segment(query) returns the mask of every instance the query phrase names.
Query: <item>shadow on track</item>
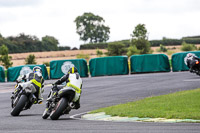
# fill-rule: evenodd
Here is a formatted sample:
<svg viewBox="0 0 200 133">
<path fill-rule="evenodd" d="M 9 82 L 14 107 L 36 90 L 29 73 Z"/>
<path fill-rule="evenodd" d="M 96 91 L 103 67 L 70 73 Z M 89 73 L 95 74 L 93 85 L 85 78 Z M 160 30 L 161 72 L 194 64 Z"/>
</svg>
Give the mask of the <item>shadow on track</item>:
<svg viewBox="0 0 200 133">
<path fill-rule="evenodd" d="M 58 121 L 67 121 L 71 120 L 69 121 L 75 120 L 77 119 L 69 118 L 60 118 L 57 120 L 52 120 L 49 118 L 45 120 Z"/>
<path fill-rule="evenodd" d="M 8 117 L 22 117 L 35 116 L 43 116 L 40 114 L 21 114 L 18 116 L 13 116 L 9 115 Z"/>
</svg>

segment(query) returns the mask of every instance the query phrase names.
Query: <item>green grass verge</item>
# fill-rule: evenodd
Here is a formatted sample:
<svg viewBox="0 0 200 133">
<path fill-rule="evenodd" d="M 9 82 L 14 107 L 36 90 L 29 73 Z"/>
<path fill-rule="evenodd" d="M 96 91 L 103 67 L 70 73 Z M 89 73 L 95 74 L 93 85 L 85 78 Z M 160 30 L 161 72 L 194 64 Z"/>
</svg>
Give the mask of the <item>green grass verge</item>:
<svg viewBox="0 0 200 133">
<path fill-rule="evenodd" d="M 7 78 L 7 70 L 5 70 L 5 78 Z"/>
<path fill-rule="evenodd" d="M 172 61 L 173 60 L 169 59 L 170 68 L 172 68 Z"/>
<path fill-rule="evenodd" d="M 151 97 L 146 98 L 142 100 L 127 103 L 100 109 L 90 112 L 91 113 L 104 112 L 108 115 L 116 116 L 137 117 L 143 118 L 145 117 L 156 118 L 160 117 L 162 118 L 173 119 L 171 118 L 178 119 L 200 119 L 200 89 L 194 89 L 196 90 L 183 91 L 161 96 Z"/>
</svg>

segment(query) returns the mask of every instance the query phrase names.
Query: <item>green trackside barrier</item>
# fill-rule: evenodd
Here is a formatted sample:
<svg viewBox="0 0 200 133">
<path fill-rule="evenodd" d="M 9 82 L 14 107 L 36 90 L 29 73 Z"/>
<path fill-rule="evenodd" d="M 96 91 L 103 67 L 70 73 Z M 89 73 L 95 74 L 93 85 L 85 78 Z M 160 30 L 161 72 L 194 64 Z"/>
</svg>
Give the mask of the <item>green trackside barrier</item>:
<svg viewBox="0 0 200 133">
<path fill-rule="evenodd" d="M 5 82 L 5 74 L 4 67 L 2 66 L 0 66 L 0 82 Z"/>
<path fill-rule="evenodd" d="M 88 72 L 87 61 L 84 59 L 72 59 L 68 60 L 55 60 L 50 62 L 50 78 L 52 79 L 56 79 L 60 78 L 67 73 L 69 69 L 71 66 L 75 66 L 78 70 L 79 73 L 81 77 L 88 77 Z"/>
<path fill-rule="evenodd" d="M 128 57 L 126 56 L 113 56 L 109 57 L 104 57 L 94 58 L 89 61 L 89 65 L 90 71 L 92 77 L 97 76 L 115 75 L 124 75 L 129 73 L 128 64 Z"/>
<path fill-rule="evenodd" d="M 168 56 L 167 56 L 164 54 L 146 54 L 142 55 L 133 55 L 130 57 L 131 69 L 131 73 L 135 73 L 148 72 L 170 72 L 170 66 Z"/>
<path fill-rule="evenodd" d="M 184 59 L 188 53 L 192 53 L 196 55 L 198 57 L 200 57 L 200 51 L 187 51 L 189 52 L 184 52 L 176 53 L 172 55 L 172 70 L 173 72 L 180 71 L 185 71 L 189 70 L 189 69 L 186 64 L 185 65 Z"/>
<path fill-rule="evenodd" d="M 36 66 L 40 66 L 42 69 L 43 74 L 42 72 L 43 77 L 45 80 L 48 79 L 48 75 L 46 67 L 46 65 L 25 65 L 21 66 L 11 67 L 7 69 L 7 81 L 10 82 L 16 81 L 16 79 L 17 79 L 19 75 L 28 74 L 26 73 L 32 72 L 32 69 Z"/>
</svg>

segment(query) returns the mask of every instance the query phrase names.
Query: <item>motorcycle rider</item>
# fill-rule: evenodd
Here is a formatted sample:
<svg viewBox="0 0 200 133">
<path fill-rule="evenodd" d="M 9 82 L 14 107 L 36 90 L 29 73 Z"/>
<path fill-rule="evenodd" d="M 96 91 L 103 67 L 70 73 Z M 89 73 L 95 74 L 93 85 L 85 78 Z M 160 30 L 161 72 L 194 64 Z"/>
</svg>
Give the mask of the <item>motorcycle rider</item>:
<svg viewBox="0 0 200 133">
<path fill-rule="evenodd" d="M 73 88 L 75 92 L 75 95 L 73 101 L 70 105 L 72 109 L 79 109 L 80 107 L 80 100 L 82 85 L 82 79 L 81 79 L 77 69 L 76 67 L 71 67 L 68 71 L 68 73 L 62 77 L 53 84 L 51 85 L 53 85 L 52 90 L 51 90 L 47 100 L 47 105 L 46 105 L 48 109 L 48 99 L 49 101 L 52 97 L 56 97 L 58 93 L 59 90 L 63 88 L 58 88 L 57 85 L 59 85 L 63 83 L 64 82 L 66 82 L 66 86 L 65 87 L 69 88 Z"/>
<path fill-rule="evenodd" d="M 196 55 L 192 53 L 188 53 L 185 58 L 184 61 L 185 59 L 185 63 L 188 67 L 190 72 L 194 71 L 194 68 L 193 68 L 195 64 L 194 60 L 196 60 L 200 61 L 200 60 Z"/>
<path fill-rule="evenodd" d="M 41 67 L 37 66 L 36 65 L 33 69 L 33 72 L 29 73 L 25 75 L 21 75 L 17 78 L 16 82 L 18 83 L 22 82 L 23 79 L 25 82 L 23 86 L 19 85 L 18 89 L 17 87 L 14 93 L 15 94 L 17 94 L 23 87 L 27 87 L 36 89 L 36 92 L 33 94 L 36 96 L 37 100 L 35 101 L 35 105 L 36 103 L 41 104 L 43 100 L 42 94 L 40 93 L 43 93 L 44 89 L 43 91 L 43 86 L 44 80 L 42 75 L 42 71 Z"/>
</svg>

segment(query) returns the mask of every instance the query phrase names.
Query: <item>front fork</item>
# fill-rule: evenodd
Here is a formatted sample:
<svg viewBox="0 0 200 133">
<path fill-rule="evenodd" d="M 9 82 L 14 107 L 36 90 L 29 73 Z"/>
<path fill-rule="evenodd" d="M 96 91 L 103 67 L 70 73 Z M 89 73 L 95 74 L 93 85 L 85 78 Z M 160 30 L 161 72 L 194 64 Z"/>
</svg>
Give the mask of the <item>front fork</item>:
<svg viewBox="0 0 200 133">
<path fill-rule="evenodd" d="M 12 92 L 11 101 L 11 106 L 13 109 L 14 105 L 15 107 L 20 97 L 21 93 L 19 92 L 23 89 L 22 88 L 18 83 L 17 85 L 16 83 L 14 92 Z"/>
<path fill-rule="evenodd" d="M 16 84 L 15 87 L 14 93 L 13 91 L 12 94 L 11 99 L 14 99 L 19 93 L 22 89 L 22 86 L 18 84 Z"/>
</svg>

